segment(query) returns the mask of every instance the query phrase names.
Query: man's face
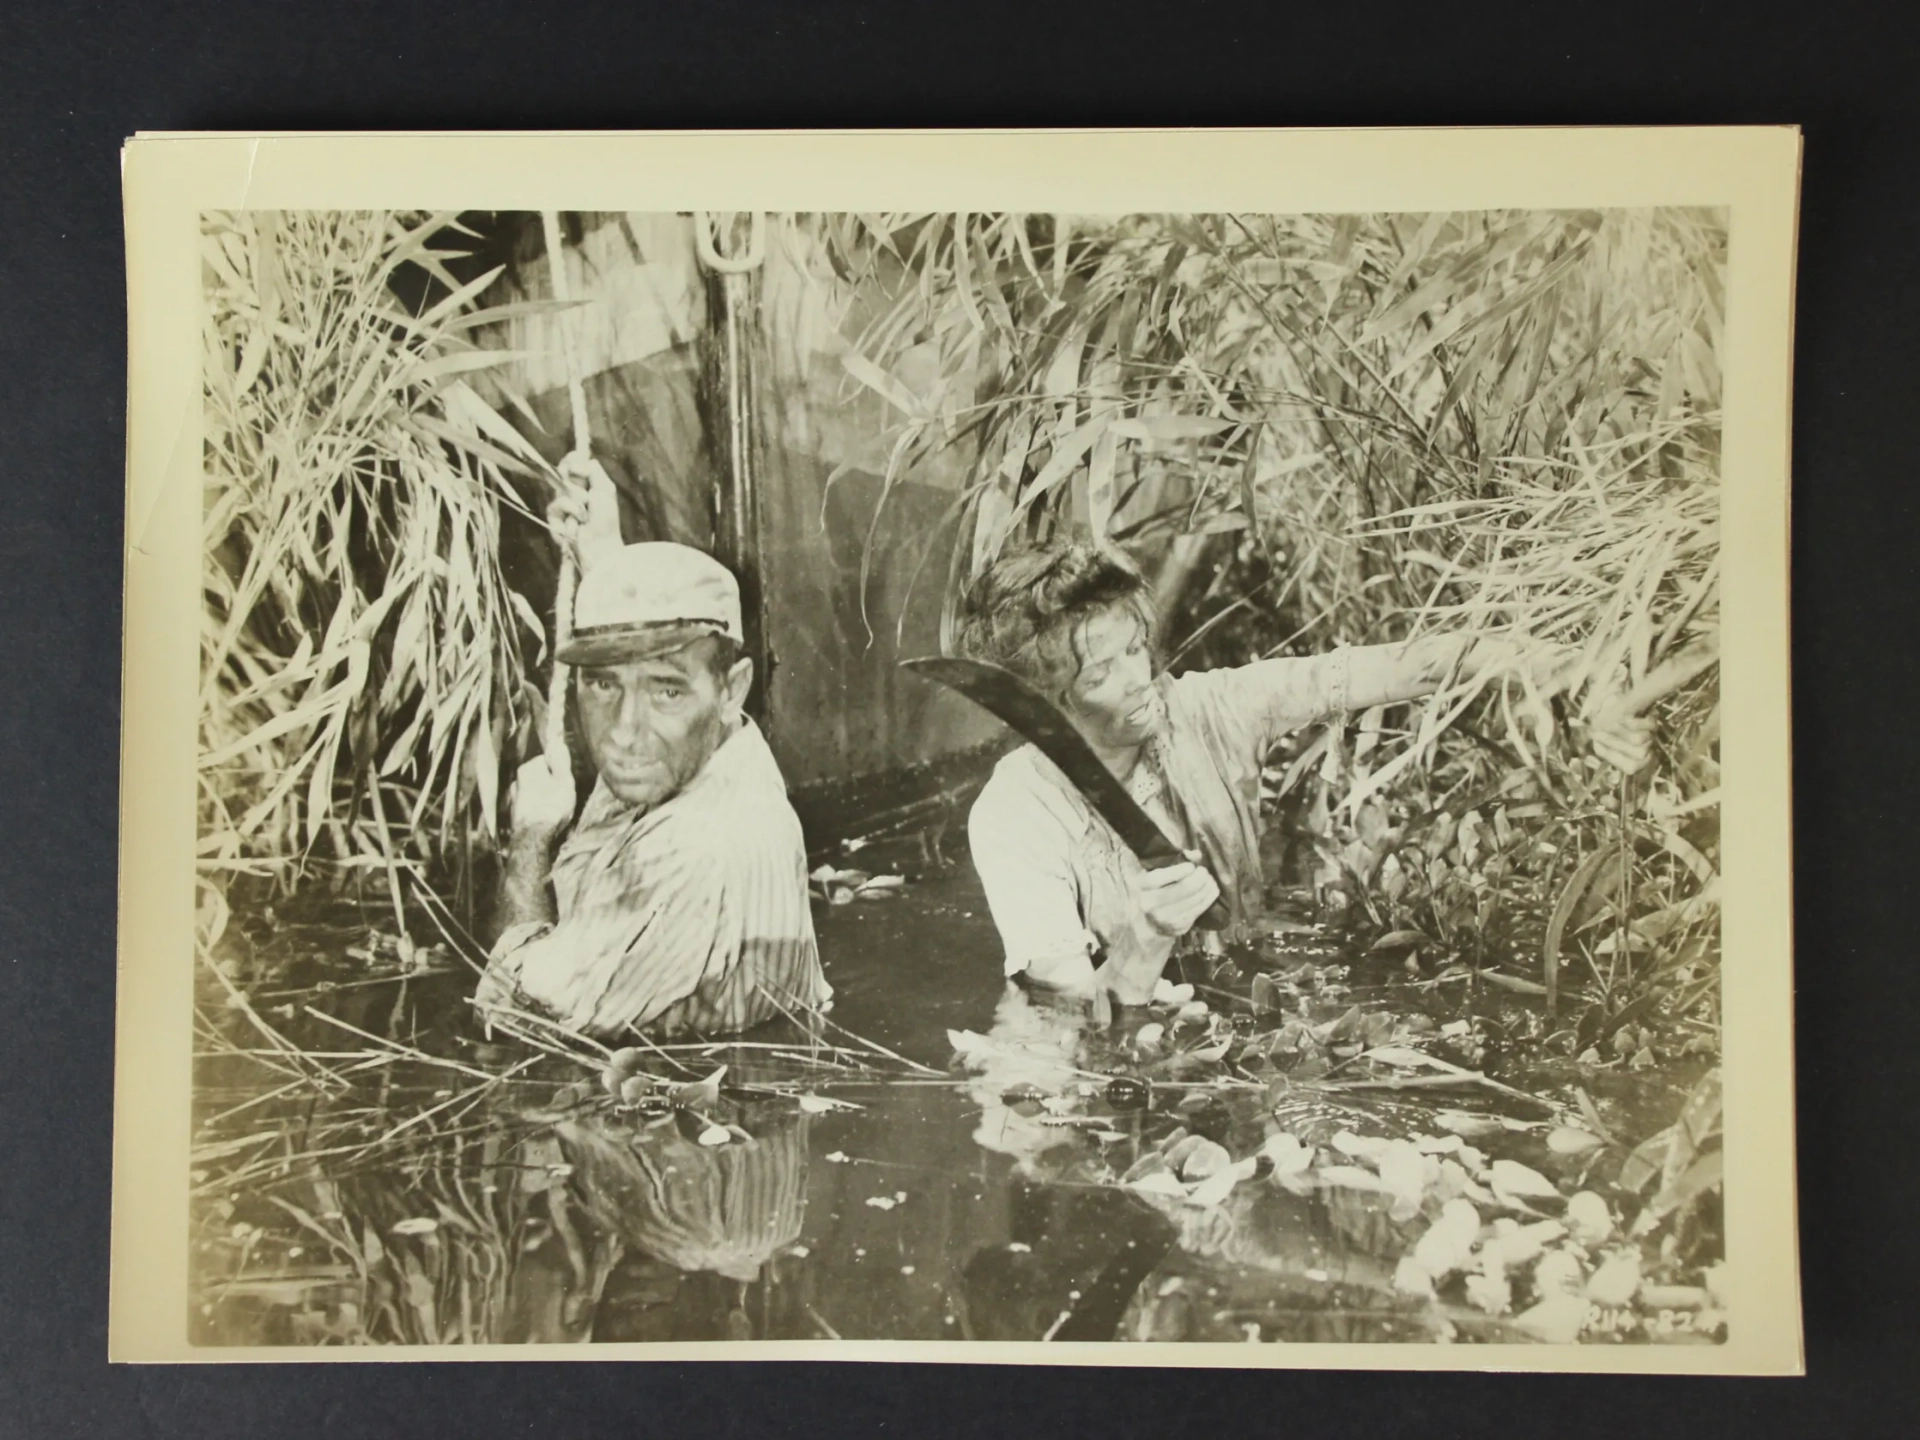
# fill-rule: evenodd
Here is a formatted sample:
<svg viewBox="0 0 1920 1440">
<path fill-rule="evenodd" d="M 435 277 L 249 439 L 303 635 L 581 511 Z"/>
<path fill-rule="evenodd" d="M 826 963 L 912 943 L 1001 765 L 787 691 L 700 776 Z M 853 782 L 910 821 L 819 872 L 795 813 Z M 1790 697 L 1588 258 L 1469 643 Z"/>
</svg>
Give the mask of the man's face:
<svg viewBox="0 0 1920 1440">
<path fill-rule="evenodd" d="M 716 675 L 708 659 L 708 642 L 698 642 L 657 658 L 582 669 L 578 682 L 582 727 L 595 768 L 612 793 L 624 803 L 651 807 L 672 798 L 690 783 L 729 734 L 751 678 L 751 661 L 741 660 L 724 676 Z"/>
</svg>

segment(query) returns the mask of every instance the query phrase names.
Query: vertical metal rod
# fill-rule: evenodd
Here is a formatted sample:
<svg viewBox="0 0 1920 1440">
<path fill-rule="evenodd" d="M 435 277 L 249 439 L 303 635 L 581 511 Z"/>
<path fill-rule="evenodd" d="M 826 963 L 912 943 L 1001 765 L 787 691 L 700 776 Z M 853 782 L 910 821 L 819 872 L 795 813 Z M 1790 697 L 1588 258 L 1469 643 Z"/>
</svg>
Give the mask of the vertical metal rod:
<svg viewBox="0 0 1920 1440">
<path fill-rule="evenodd" d="M 566 371 L 572 423 L 573 452 L 587 457 L 592 453 L 584 387 L 566 310 L 557 316 Z M 568 684 L 568 667 L 555 658 L 548 688 L 546 725 L 543 742 L 545 754 L 556 757 L 566 752 L 566 699 Z M 577 580 L 575 557 L 570 547 L 561 545 L 554 603 L 555 654 L 571 640 L 573 604 Z M 570 282 L 566 270 L 557 211 L 542 211 L 542 218 L 552 295 L 564 305 L 572 300 Z"/>
<path fill-rule="evenodd" d="M 770 681 L 760 560 L 759 497 L 754 463 L 756 438 L 753 411 L 752 271 L 760 265 L 764 252 L 764 217 L 754 216 L 744 253 L 721 256 L 714 245 L 713 218 L 698 212 L 693 216 L 698 254 L 709 275 L 709 311 L 720 349 L 716 361 L 707 367 L 716 414 L 714 432 L 722 450 L 715 499 L 715 546 L 718 556 L 735 574 L 740 583 L 746 651 L 755 664 L 755 684 L 747 706 L 750 714 L 764 720 Z"/>
</svg>

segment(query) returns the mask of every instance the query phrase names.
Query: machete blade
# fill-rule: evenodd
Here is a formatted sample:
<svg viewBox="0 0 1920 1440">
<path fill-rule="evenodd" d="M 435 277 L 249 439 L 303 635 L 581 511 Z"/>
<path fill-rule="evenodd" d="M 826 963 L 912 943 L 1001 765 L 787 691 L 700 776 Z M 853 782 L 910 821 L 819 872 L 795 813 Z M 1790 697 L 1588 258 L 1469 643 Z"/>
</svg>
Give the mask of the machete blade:
<svg viewBox="0 0 1920 1440">
<path fill-rule="evenodd" d="M 900 662 L 903 667 L 953 689 L 988 711 L 1047 756 L 1146 867 L 1157 868 L 1186 859 L 1157 823 L 1142 809 L 1056 705 L 1008 669 L 987 662 L 957 657 L 921 657 Z M 1223 902 L 1217 902 L 1198 923 L 1203 928 L 1217 928 L 1227 920 Z"/>
</svg>

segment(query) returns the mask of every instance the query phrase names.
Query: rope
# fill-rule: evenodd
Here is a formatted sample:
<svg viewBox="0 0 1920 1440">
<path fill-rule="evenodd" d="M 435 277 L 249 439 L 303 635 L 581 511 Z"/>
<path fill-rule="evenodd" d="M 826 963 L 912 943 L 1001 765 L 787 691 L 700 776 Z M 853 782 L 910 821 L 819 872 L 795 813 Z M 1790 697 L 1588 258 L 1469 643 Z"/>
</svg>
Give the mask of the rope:
<svg viewBox="0 0 1920 1440">
<path fill-rule="evenodd" d="M 556 656 L 571 640 L 574 598 L 577 582 L 576 559 L 571 548 L 561 545 L 554 605 L 555 656 L 549 685 L 544 744 L 545 753 L 553 758 L 565 753 L 567 744 L 565 718 L 568 669 Z M 591 441 L 584 387 L 570 329 L 563 316 L 560 321 L 563 357 L 567 370 L 573 441 L 572 454 L 587 457 L 591 456 Z M 572 303 L 571 287 L 566 272 L 557 211 L 541 212 L 553 295 L 564 305 Z"/>
</svg>

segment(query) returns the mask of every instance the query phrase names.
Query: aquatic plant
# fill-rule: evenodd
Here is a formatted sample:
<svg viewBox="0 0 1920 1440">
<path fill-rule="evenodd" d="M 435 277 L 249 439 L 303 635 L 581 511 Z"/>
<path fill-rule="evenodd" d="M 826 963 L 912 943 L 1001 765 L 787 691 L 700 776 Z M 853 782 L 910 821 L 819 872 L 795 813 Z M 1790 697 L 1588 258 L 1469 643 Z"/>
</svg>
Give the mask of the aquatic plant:
<svg viewBox="0 0 1920 1440">
<path fill-rule="evenodd" d="M 891 418 L 862 459 L 893 488 L 943 451 L 964 457 L 969 478 L 927 549 L 919 584 L 944 585 L 948 602 L 999 550 L 1076 526 L 1133 549 L 1155 574 L 1175 664 L 1200 666 L 1459 627 L 1572 646 L 1567 703 L 1544 704 L 1515 677 L 1495 677 L 1299 737 L 1270 773 L 1274 872 L 1377 936 L 1416 933 L 1421 962 L 1519 951 L 1550 990 L 1564 973 L 1600 994 L 1611 1025 L 1661 976 L 1687 994 L 1717 953 L 1717 487 L 1725 226 L 1712 211 L 1667 210 L 1390 216 L 813 215 L 779 217 L 774 231 L 811 283 L 834 290 L 854 337 L 840 349 L 848 387 L 882 396 Z M 463 263 L 461 226 L 450 216 L 251 213 L 206 219 L 206 586 L 200 780 L 204 934 L 221 923 L 220 879 L 242 872 L 290 882 L 315 858 L 384 871 L 398 912 L 404 874 L 485 844 L 496 823 L 501 770 L 540 711 L 526 672 L 545 647 L 542 617 L 500 572 L 501 506 L 524 508 L 548 474 L 538 454 L 463 378 L 514 357 L 490 347 L 508 307 L 483 308 L 498 272 Z M 1581 702 L 1624 675 L 1662 718 L 1657 766 L 1625 787 L 1590 766 L 1577 743 Z"/>
<path fill-rule="evenodd" d="M 537 480 L 545 468 L 538 455 L 464 380 L 511 357 L 474 343 L 474 331 L 504 313 L 480 307 L 500 269 L 457 278 L 459 223 L 449 215 L 257 211 L 208 215 L 203 224 L 205 466 L 199 861 L 210 882 L 244 872 L 291 884 L 317 852 L 342 863 L 386 866 L 399 909 L 398 866 L 422 863 L 494 825 L 507 734 L 527 722 L 538 697 L 527 688 L 521 637 L 545 643 L 541 619 L 501 575 L 499 548 L 501 506 L 525 507 L 511 476 Z"/>
<path fill-rule="evenodd" d="M 1658 767 L 1627 789 L 1589 768 L 1573 736 L 1579 718 L 1501 675 L 1449 687 L 1421 706 L 1335 724 L 1276 760 L 1271 799 L 1305 852 L 1290 868 L 1379 933 L 1418 928 L 1432 951 L 1481 954 L 1488 936 L 1511 940 L 1499 901 L 1526 847 L 1532 910 L 1570 909 L 1554 943 L 1600 954 L 1602 875 L 1584 862 L 1609 846 L 1627 868 L 1638 937 L 1671 959 L 1718 924 L 1710 829 L 1717 791 L 1718 478 L 1726 229 L 1713 211 L 1665 210 L 1316 216 L 837 215 L 790 226 L 819 283 L 882 291 L 887 298 L 842 356 L 850 384 L 882 395 L 895 421 L 868 457 L 891 489 L 944 449 L 968 456 L 970 477 L 923 569 L 945 588 L 948 618 L 967 582 L 1004 549 L 1074 528 L 1125 546 L 1148 562 L 1169 621 L 1171 659 L 1200 666 L 1459 627 L 1572 648 L 1565 693 L 1583 701 L 1624 679 L 1662 719 Z M 1683 848 L 1709 871 L 1681 895 L 1652 857 Z M 1650 847 L 1621 839 L 1637 828 L 1657 832 Z"/>
</svg>

